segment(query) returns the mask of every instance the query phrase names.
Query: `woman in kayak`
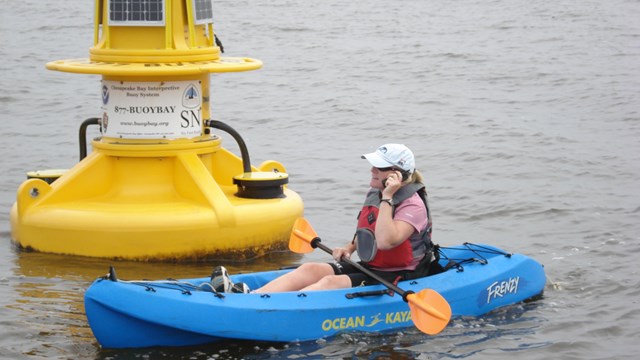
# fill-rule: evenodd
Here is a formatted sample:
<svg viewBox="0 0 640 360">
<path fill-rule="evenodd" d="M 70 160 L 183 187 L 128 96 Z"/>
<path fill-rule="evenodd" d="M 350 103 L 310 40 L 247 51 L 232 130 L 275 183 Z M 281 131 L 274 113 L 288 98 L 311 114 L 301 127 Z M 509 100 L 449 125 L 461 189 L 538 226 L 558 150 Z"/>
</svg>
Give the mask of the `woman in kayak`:
<svg viewBox="0 0 640 360">
<path fill-rule="evenodd" d="M 361 260 L 360 264 L 375 272 L 380 277 L 389 282 L 420 277 L 437 272 L 436 266 L 430 266 L 434 258 L 431 237 L 431 219 L 422 175 L 415 169 L 415 159 L 411 150 L 402 144 L 384 144 L 372 153 L 362 155 L 371 165 L 370 188 L 363 207 L 358 216 L 357 231 L 353 240 L 344 246 L 335 248 L 333 252 L 334 263 L 307 263 L 251 292 L 262 293 L 293 291 L 325 290 L 370 285 L 380 283 L 341 259 L 350 257 L 357 250 Z M 219 266 L 214 269 L 210 280 L 216 291 L 246 293 L 250 291 L 244 283 L 232 284 L 225 267 Z"/>
</svg>

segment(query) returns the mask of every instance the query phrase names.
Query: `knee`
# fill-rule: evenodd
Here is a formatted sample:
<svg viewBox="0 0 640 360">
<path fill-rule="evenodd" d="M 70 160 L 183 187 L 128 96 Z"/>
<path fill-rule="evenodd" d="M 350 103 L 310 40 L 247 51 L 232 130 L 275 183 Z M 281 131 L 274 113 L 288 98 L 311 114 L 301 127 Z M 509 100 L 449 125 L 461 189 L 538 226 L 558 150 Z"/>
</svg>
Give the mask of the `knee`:
<svg viewBox="0 0 640 360">
<path fill-rule="evenodd" d="M 350 280 L 347 276 L 343 275 L 327 275 L 323 277 L 315 284 L 318 289 L 331 289 L 346 288 L 351 286 Z"/>
<path fill-rule="evenodd" d="M 333 274 L 333 270 L 329 264 L 323 263 L 317 263 L 311 262 L 313 263 L 304 263 L 298 267 L 297 272 L 307 274 L 321 275 L 324 276 L 329 274 Z"/>
</svg>

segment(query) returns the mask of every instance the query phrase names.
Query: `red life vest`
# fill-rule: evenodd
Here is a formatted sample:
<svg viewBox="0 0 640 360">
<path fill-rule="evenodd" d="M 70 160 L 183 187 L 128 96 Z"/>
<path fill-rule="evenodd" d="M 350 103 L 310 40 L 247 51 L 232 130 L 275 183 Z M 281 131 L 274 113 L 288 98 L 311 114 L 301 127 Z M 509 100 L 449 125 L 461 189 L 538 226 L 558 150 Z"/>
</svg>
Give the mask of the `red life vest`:
<svg viewBox="0 0 640 360">
<path fill-rule="evenodd" d="M 418 192 L 425 205 L 427 212 L 428 222 L 427 227 L 424 231 L 420 232 L 420 236 L 413 236 L 405 240 L 399 245 L 391 249 L 384 250 L 378 248 L 374 259 L 366 263 L 373 268 L 401 268 L 408 267 L 415 259 L 423 257 L 432 248 L 431 235 L 431 219 L 424 185 L 418 183 L 406 185 L 394 195 L 393 200 L 394 204 L 398 204 L 412 196 L 414 193 Z M 378 215 L 380 203 L 380 190 L 372 190 L 368 195 L 364 205 L 358 217 L 357 227 L 370 229 L 374 233 Z"/>
</svg>

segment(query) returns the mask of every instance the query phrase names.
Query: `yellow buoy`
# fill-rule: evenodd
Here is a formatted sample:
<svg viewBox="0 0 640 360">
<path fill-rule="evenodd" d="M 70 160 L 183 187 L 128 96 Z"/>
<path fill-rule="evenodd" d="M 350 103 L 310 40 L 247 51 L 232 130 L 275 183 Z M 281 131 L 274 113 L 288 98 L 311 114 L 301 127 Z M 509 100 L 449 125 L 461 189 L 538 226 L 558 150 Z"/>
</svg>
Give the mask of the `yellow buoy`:
<svg viewBox="0 0 640 360">
<path fill-rule="evenodd" d="M 94 42 L 89 58 L 54 61 L 47 64 L 48 69 L 74 73 L 102 75 L 102 104 L 99 117 L 88 119 L 81 128 L 81 138 L 86 126 L 98 125 L 102 136 L 92 141 L 93 151 L 87 156 L 81 145 L 81 161 L 71 169 L 29 172 L 27 180 L 18 189 L 17 200 L 11 211 L 12 238 L 19 246 L 45 252 L 100 257 L 142 260 L 194 260 L 219 256 L 256 256 L 272 250 L 285 248 L 294 220 L 304 212 L 301 198 L 287 187 L 288 175 L 283 165 L 271 159 L 257 167 L 251 165 L 246 146 L 237 132 L 227 124 L 210 118 L 210 73 L 247 71 L 260 68 L 262 63 L 257 59 L 220 57 L 220 45 L 213 30 L 213 9 L 211 0 L 95 0 Z M 242 153 L 241 158 L 223 148 L 221 138 L 214 134 L 215 130 L 227 132 L 237 141 Z"/>
</svg>

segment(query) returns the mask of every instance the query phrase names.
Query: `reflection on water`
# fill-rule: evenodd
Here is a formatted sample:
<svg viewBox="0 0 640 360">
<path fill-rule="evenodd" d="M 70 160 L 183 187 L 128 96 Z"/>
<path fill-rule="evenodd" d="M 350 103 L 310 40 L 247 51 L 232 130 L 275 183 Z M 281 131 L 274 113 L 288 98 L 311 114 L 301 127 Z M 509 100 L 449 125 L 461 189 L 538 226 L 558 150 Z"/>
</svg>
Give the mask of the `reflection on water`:
<svg viewBox="0 0 640 360">
<path fill-rule="evenodd" d="M 57 349 L 63 353 L 69 351 L 71 347 L 88 347 L 95 341 L 91 332 L 86 323 L 82 301 L 83 287 L 84 283 L 78 282 L 70 282 L 57 278 L 31 277 L 15 284 L 14 289 L 16 295 L 15 302 L 6 306 L 13 310 L 17 327 L 29 334 L 29 340 L 41 343 L 43 347 L 31 347 L 27 354 L 46 357 L 51 355 L 51 350 Z"/>
<path fill-rule="evenodd" d="M 244 262 L 235 262 L 226 259 L 212 260 L 206 263 L 181 263 L 125 261 L 41 253 L 17 250 L 15 275 L 20 276 L 55 278 L 63 278 L 67 280 L 92 281 L 97 277 L 106 274 L 110 265 L 115 267 L 120 278 L 125 279 L 164 279 L 168 277 L 175 278 L 187 278 L 208 276 L 215 265 L 225 265 L 230 272 L 271 270 L 299 264 L 303 260 L 302 256 L 289 251 L 275 252 L 259 258 Z"/>
</svg>

